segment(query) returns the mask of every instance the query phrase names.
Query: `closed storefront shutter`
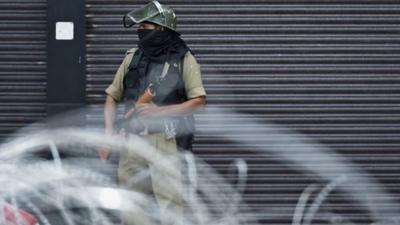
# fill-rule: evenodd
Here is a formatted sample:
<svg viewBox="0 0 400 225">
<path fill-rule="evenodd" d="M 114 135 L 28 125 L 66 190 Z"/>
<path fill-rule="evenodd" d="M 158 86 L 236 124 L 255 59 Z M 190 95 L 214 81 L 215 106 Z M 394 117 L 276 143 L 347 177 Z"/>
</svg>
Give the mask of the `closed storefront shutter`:
<svg viewBox="0 0 400 225">
<path fill-rule="evenodd" d="M 0 7 L 0 96 L 0 141 L 11 137 L 16 130 L 29 124 L 45 118 L 46 114 L 46 41 L 47 36 L 46 7 L 47 4 L 45 0 L 32 0 L 14 1 L 0 0 Z"/>
<path fill-rule="evenodd" d="M 222 140 L 207 133 L 211 125 L 209 116 L 202 114 L 197 116 L 198 133 L 194 149 L 195 154 L 229 177 L 228 166 L 236 159 L 244 159 L 248 166 L 247 185 L 244 194 L 244 200 L 253 210 L 262 224 L 290 224 L 300 195 L 310 185 L 316 183 L 320 185 L 319 191 L 341 173 L 319 176 L 327 168 L 333 168 L 345 174 L 347 170 L 335 160 L 330 164 L 317 163 L 304 168 L 298 158 L 304 157 L 304 163 L 319 155 L 310 153 L 309 145 L 295 145 L 287 135 L 307 143 L 318 143 L 330 150 L 327 155 L 337 154 L 345 159 L 349 168 L 357 167 L 384 186 L 385 193 L 390 193 L 390 200 L 399 204 L 400 151 L 400 4 L 397 0 L 389 1 L 372 0 L 356 1 L 332 0 L 328 1 L 294 0 L 277 1 L 272 0 L 226 1 L 194 0 L 190 1 L 166 0 L 161 2 L 175 8 L 178 18 L 178 29 L 194 52 L 202 67 L 203 79 L 208 95 L 208 105 L 247 113 L 240 116 L 247 123 L 240 123 L 236 120 L 221 125 L 220 129 L 243 131 L 240 138 L 247 137 L 263 151 L 257 151 L 247 143 L 234 143 L 230 140 Z M 126 50 L 136 46 L 137 40 L 135 28 L 125 30 L 122 26 L 122 17 L 125 13 L 148 2 L 146 1 L 119 1 L 87 0 L 87 100 L 96 113 L 88 115 L 90 120 L 100 122 L 101 106 L 105 99 L 104 90 L 110 84 Z M 335 190 L 328 197 L 313 221 L 336 224 L 364 224 L 389 218 L 389 214 L 381 213 L 374 218 L 359 201 L 351 198 L 366 199 L 364 192 L 350 194 Z M 271 146 L 271 140 L 266 140 L 264 134 L 251 129 L 250 119 L 256 119 L 278 133 L 271 133 L 284 140 L 279 144 L 282 154 Z M 396 205 L 374 205 L 384 212 L 390 212 Z M 281 155 L 288 149 L 295 150 L 293 157 Z M 366 183 L 364 189 L 372 193 L 376 188 Z M 352 177 L 341 185 L 350 187 Z M 283 127 L 288 128 L 290 133 L 282 133 Z"/>
</svg>

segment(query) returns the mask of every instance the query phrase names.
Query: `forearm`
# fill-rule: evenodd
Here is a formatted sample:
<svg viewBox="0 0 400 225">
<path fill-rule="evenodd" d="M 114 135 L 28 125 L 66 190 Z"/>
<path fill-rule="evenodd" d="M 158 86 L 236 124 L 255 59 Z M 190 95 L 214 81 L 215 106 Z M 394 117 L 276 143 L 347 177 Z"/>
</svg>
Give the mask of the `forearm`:
<svg viewBox="0 0 400 225">
<path fill-rule="evenodd" d="M 197 98 L 191 99 L 182 103 L 164 106 L 160 106 L 158 111 L 157 114 L 158 117 L 165 117 L 182 115 L 186 115 L 191 114 L 197 110 L 198 110 L 204 107 L 206 103 L 206 101 L 205 97 L 199 97 Z"/>
<path fill-rule="evenodd" d="M 109 96 L 107 96 L 104 108 L 104 122 L 106 134 L 112 134 L 114 131 L 114 125 L 116 117 L 117 108 L 117 104 L 113 98 Z"/>
<path fill-rule="evenodd" d="M 112 135 L 114 132 L 114 122 L 116 117 L 117 105 L 113 98 L 109 96 L 107 96 L 104 107 L 104 115 L 105 131 L 106 135 Z M 108 159 L 110 152 L 110 151 L 107 147 L 101 146 L 98 150 L 100 157 L 104 161 Z"/>
</svg>

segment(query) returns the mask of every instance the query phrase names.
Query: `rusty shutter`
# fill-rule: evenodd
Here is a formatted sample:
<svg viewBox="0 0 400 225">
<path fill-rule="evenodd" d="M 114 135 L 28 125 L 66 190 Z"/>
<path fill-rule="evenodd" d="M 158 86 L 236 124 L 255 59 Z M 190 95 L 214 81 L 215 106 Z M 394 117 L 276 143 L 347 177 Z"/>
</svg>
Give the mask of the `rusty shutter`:
<svg viewBox="0 0 400 225">
<path fill-rule="evenodd" d="M 399 203 L 400 143 L 400 2 L 395 0 L 328 0 L 256 0 L 216 0 L 194 0 L 190 1 L 166 0 L 161 2 L 176 8 L 179 22 L 178 29 L 196 55 L 201 64 L 209 104 L 248 113 L 244 118 L 264 119 L 311 138 L 351 161 L 365 172 L 378 180 L 393 197 L 394 202 Z M 253 140 L 267 151 L 263 154 L 257 153 L 246 145 L 216 139 L 213 135 L 202 132 L 196 138 L 195 153 L 223 173 L 234 159 L 245 159 L 250 169 L 244 200 L 258 214 L 261 224 L 290 224 L 298 198 L 306 187 L 315 182 L 325 186 L 327 181 L 298 168 L 294 164 L 268 151 L 268 143 L 253 133 Z M 119 1 L 87 0 L 87 100 L 98 114 L 88 115 L 92 121 L 100 120 L 101 106 L 105 98 L 104 90 L 110 82 L 123 57 L 125 50 L 135 46 L 137 41 L 135 31 L 122 29 L 121 17 L 124 13 L 148 1 Z M 326 214 L 318 214 L 317 221 L 327 223 L 348 223 L 364 224 L 374 221 L 362 206 L 347 200 L 348 196 L 340 192 L 334 192 L 323 205 Z M 199 132 L 208 130 L 208 117 L 199 115 L 197 119 Z M 230 129 L 244 129 L 248 132 L 249 128 L 241 124 L 232 123 L 225 125 Z M 380 214 L 380 221 L 390 217 L 386 214 Z M 386 209 L 396 206 L 382 205 Z M 298 151 L 303 151 L 300 145 Z"/>
<path fill-rule="evenodd" d="M 13 132 L 20 128 L 46 117 L 46 64 L 47 12 L 46 10 L 47 4 L 45 0 L 35 0 L 13 1 L 1 0 L 0 3 L 0 59 L 0 90 L 1 94 L 0 101 L 0 140 L 13 136 Z"/>
</svg>

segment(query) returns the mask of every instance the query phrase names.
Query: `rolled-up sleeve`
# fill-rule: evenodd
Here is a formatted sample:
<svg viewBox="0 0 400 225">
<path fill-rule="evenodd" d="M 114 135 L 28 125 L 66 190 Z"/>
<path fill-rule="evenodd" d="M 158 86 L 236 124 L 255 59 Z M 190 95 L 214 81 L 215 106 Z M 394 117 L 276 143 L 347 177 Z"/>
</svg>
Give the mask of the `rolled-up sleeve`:
<svg viewBox="0 0 400 225">
<path fill-rule="evenodd" d="M 203 82 L 202 82 L 200 66 L 195 58 L 192 54 L 188 53 L 185 56 L 184 60 L 183 71 L 183 80 L 185 84 L 185 88 L 188 99 L 196 98 L 197 97 L 206 96 L 206 92 L 203 86 Z"/>
</svg>

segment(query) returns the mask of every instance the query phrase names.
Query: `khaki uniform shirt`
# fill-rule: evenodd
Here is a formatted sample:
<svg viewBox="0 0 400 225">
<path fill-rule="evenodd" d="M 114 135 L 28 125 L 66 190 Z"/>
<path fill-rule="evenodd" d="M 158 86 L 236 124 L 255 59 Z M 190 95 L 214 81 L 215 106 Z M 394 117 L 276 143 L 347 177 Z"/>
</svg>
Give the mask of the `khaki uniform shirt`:
<svg viewBox="0 0 400 225">
<path fill-rule="evenodd" d="M 200 67 L 195 58 L 189 51 L 184 57 L 183 62 L 184 63 L 182 76 L 185 86 L 185 88 L 188 99 L 196 98 L 197 97 L 206 96 L 206 93 L 202 83 Z M 117 102 L 121 101 L 123 96 L 123 83 L 124 77 L 128 71 L 128 68 L 132 60 L 134 53 L 136 49 L 127 50 L 127 54 L 115 75 L 114 79 L 111 85 L 106 89 L 106 93 L 113 98 Z"/>
</svg>

